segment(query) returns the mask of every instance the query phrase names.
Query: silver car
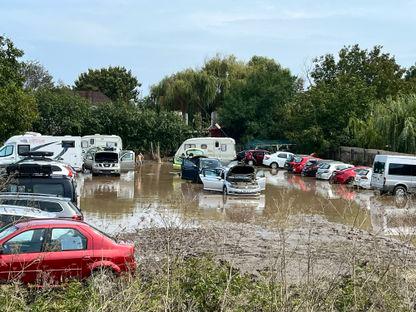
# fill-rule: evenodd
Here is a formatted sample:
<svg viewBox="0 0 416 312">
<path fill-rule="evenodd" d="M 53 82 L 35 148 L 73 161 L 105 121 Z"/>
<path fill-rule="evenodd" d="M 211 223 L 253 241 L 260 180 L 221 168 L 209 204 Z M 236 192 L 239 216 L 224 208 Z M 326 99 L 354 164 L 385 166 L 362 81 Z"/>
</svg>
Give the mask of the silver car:
<svg viewBox="0 0 416 312">
<path fill-rule="evenodd" d="M 1 228 L 11 223 L 17 222 L 22 219 L 29 218 L 29 219 L 34 218 L 56 218 L 56 214 L 50 212 L 46 212 L 39 209 L 18 206 L 8 205 L 0 205 L 0 228 Z"/>
<path fill-rule="evenodd" d="M 0 205 L 10 205 L 28 208 L 33 208 L 38 209 L 45 212 L 54 214 L 56 218 L 70 218 L 76 220 L 83 220 L 83 215 L 79 208 L 76 207 L 71 201 L 71 199 L 45 194 L 19 193 L 8 193 L 0 193 Z"/>
</svg>

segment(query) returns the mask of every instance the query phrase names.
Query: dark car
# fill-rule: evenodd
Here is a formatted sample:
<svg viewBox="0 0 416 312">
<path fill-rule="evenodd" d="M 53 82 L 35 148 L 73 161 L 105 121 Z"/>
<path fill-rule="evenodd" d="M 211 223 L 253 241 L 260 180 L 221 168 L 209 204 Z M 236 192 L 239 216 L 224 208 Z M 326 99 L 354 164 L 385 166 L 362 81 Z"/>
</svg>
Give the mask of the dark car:
<svg viewBox="0 0 416 312">
<path fill-rule="evenodd" d="M 73 204 L 77 204 L 76 184 L 75 180 L 64 175 L 54 175 L 52 169 L 51 165 L 45 165 L 33 164 L 27 165 L 21 164 L 23 165 L 12 165 L 7 167 L 7 171 L 9 175 L 8 181 L 5 187 L 7 192 L 18 193 L 24 193 L 47 194 L 69 198 Z"/>
<path fill-rule="evenodd" d="M 186 180 L 190 180 L 194 182 L 200 182 L 199 175 L 203 169 L 213 169 L 222 167 L 221 162 L 216 158 L 210 158 L 203 156 L 196 157 L 190 158 L 185 158 L 182 163 L 181 168 L 181 178 Z"/>
<path fill-rule="evenodd" d="M 317 171 L 322 164 L 325 163 L 325 160 L 315 159 L 310 159 L 305 165 L 301 173 L 302 176 L 315 177 Z"/>
<path fill-rule="evenodd" d="M 250 150 L 246 151 L 243 161 L 247 164 L 250 165 L 262 165 L 263 161 L 265 155 L 270 154 L 270 152 L 266 150 L 256 149 L 258 150 Z"/>
</svg>

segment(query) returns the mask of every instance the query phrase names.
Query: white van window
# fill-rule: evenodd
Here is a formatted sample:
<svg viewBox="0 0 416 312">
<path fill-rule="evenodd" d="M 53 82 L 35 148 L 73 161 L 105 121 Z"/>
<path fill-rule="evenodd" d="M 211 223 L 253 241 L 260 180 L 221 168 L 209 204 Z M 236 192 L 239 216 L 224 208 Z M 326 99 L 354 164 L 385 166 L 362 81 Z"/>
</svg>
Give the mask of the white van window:
<svg viewBox="0 0 416 312">
<path fill-rule="evenodd" d="M 201 149 L 207 149 L 207 144 L 201 144 Z"/>
<path fill-rule="evenodd" d="M 389 165 L 389 172 L 388 170 L 389 175 L 412 176 L 416 176 L 416 165 L 401 164 L 391 163 Z"/>
<path fill-rule="evenodd" d="M 186 149 L 192 148 L 196 148 L 196 144 L 185 144 L 184 147 Z"/>
<path fill-rule="evenodd" d="M 62 145 L 61 143 L 62 148 L 75 148 L 75 141 L 62 141 Z"/>
<path fill-rule="evenodd" d="M 221 144 L 221 150 L 222 152 L 226 152 L 227 150 L 227 145 L 225 144 Z"/>
<path fill-rule="evenodd" d="M 385 169 L 385 162 L 381 162 L 377 161 L 374 164 L 374 173 L 379 174 L 383 174 Z"/>
<path fill-rule="evenodd" d="M 3 147 L 0 151 L 0 157 L 6 157 L 12 155 L 14 150 L 14 146 L 12 145 L 7 145 Z"/>
<path fill-rule="evenodd" d="M 23 155 L 29 152 L 30 150 L 30 145 L 18 145 L 18 155 L 22 155 L 23 153 Z"/>
<path fill-rule="evenodd" d="M 82 141 L 81 143 L 81 147 L 84 148 L 88 148 L 89 146 L 88 141 Z"/>
<path fill-rule="evenodd" d="M 106 147 L 109 148 L 113 148 L 117 147 L 117 143 L 115 142 L 106 142 Z"/>
<path fill-rule="evenodd" d="M 220 145 L 218 141 L 215 142 L 215 146 L 216 148 L 220 147 Z"/>
<path fill-rule="evenodd" d="M 94 139 L 90 139 L 90 145 L 94 145 L 95 140 Z"/>
</svg>

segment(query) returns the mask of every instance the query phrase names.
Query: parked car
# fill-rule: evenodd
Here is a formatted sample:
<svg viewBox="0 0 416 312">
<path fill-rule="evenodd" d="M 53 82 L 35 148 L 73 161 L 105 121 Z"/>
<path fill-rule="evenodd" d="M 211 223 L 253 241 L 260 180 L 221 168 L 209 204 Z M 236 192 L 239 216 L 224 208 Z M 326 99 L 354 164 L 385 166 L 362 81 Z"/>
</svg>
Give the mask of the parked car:
<svg viewBox="0 0 416 312">
<path fill-rule="evenodd" d="M 199 175 L 203 169 L 207 168 L 210 169 L 221 168 L 222 166 L 220 160 L 216 158 L 210 158 L 203 156 L 196 157 L 184 159 L 181 168 L 181 178 L 186 180 L 190 180 L 194 182 L 200 182 Z"/>
<path fill-rule="evenodd" d="M 357 170 L 355 175 L 353 184 L 358 187 L 360 188 L 367 189 L 371 189 L 371 184 L 372 168 L 366 167 L 368 168 L 362 168 Z"/>
<path fill-rule="evenodd" d="M 282 168 L 284 167 L 286 162 L 292 158 L 294 154 L 289 152 L 275 152 L 277 153 L 269 154 L 265 154 L 263 160 L 263 165 L 270 167 L 273 169 Z"/>
<path fill-rule="evenodd" d="M 10 205 L 0 204 L 0 229 L 9 224 L 17 222 L 24 219 L 43 218 L 54 218 L 57 216 L 51 212 L 47 212 L 40 209 L 27 207 L 16 206 Z"/>
<path fill-rule="evenodd" d="M 70 279 L 82 280 L 101 270 L 108 271 L 115 275 L 119 275 L 124 272 L 133 272 L 136 268 L 133 245 L 120 244 L 100 231 L 83 222 L 59 219 L 40 219 L 19 222 L 3 228 L 0 232 L 0 280 L 4 282 L 19 280 L 25 283 L 32 283 L 41 282 L 45 279 L 49 282 L 57 283 Z"/>
<path fill-rule="evenodd" d="M 33 164 L 24 164 L 20 165 L 12 165 L 7 167 L 7 172 L 11 178 L 6 183 L 5 188 L 7 192 L 18 193 L 25 193 L 48 194 L 69 198 L 76 206 L 78 203 L 78 197 L 76 191 L 76 183 L 74 179 L 64 176 L 53 175 L 52 166 L 49 164 L 45 165 Z"/>
<path fill-rule="evenodd" d="M 337 171 L 353 167 L 353 165 L 347 164 L 340 162 L 330 162 L 322 165 L 320 167 L 317 171 L 316 176 L 317 179 L 325 180 L 329 180 L 335 171 Z"/>
<path fill-rule="evenodd" d="M 318 169 L 322 164 L 326 162 L 326 160 L 316 159 L 317 158 L 312 158 L 307 161 L 302 170 L 301 173 L 302 176 L 315 177 Z"/>
<path fill-rule="evenodd" d="M 383 193 L 392 193 L 395 195 L 403 196 L 407 194 L 416 192 L 416 157 L 408 156 L 382 155 L 376 155 L 373 164 L 373 171 L 371 181 L 371 186 Z"/>
<path fill-rule="evenodd" d="M 301 158 L 299 162 L 296 161 L 296 158 L 294 163 L 292 166 L 292 173 L 299 174 L 301 174 L 302 171 L 307 162 L 312 159 L 316 159 L 311 156 L 305 156 Z"/>
<path fill-rule="evenodd" d="M 285 168 L 288 172 L 292 172 L 293 167 L 293 163 L 298 157 L 302 157 L 300 155 L 296 155 L 292 154 L 294 155 L 289 156 L 288 160 L 286 161 L 284 165 L 284 170 Z"/>
<path fill-rule="evenodd" d="M 204 190 L 223 192 L 226 195 L 259 195 L 265 189 L 266 177 L 257 177 L 256 174 L 255 168 L 251 166 L 238 165 L 228 169 L 224 168 L 210 169 L 203 169 L 200 175 Z"/>
<path fill-rule="evenodd" d="M 369 167 L 361 166 L 356 166 L 348 168 L 347 168 L 343 170 L 335 171 L 330 180 L 331 182 L 339 184 L 352 184 L 356 175 L 357 172 L 363 169 L 369 169 Z"/>
<path fill-rule="evenodd" d="M 72 203 L 70 198 L 66 198 L 45 194 L 16 193 L 0 193 L 0 205 L 10 205 L 23 207 L 27 208 L 28 207 L 34 208 L 45 212 L 54 213 L 53 217 L 60 218 L 68 218 L 76 220 L 83 220 L 83 215 L 79 208 Z"/>
<path fill-rule="evenodd" d="M 174 157 L 173 165 L 173 169 L 178 170 L 180 170 L 184 158 L 186 158 L 198 156 L 206 156 L 206 152 L 204 149 L 196 148 L 187 148 L 182 155 Z"/>
<path fill-rule="evenodd" d="M 251 166 L 255 165 L 259 165 L 263 164 L 263 160 L 265 156 L 270 154 L 269 151 L 265 150 L 263 150 L 257 149 L 259 150 L 247 150 L 244 157 L 243 161 L 247 164 Z"/>
</svg>

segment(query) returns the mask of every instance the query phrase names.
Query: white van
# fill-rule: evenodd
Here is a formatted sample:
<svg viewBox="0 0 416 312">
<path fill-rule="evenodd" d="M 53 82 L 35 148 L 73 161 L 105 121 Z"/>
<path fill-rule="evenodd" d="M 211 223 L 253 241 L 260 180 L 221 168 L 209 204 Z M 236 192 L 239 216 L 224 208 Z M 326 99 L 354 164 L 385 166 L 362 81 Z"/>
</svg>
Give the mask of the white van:
<svg viewBox="0 0 416 312">
<path fill-rule="evenodd" d="M 106 135 L 94 134 L 96 135 L 91 135 L 83 136 L 81 146 L 82 144 L 82 149 L 83 153 L 86 153 L 89 149 L 94 147 L 99 148 L 115 148 L 119 150 L 122 150 L 123 146 L 122 145 L 122 140 L 119 136 L 115 135 Z"/>
<path fill-rule="evenodd" d="M 81 143 L 81 136 L 46 136 L 33 132 L 28 132 L 23 135 L 17 135 L 12 137 L 5 142 L 4 146 L 0 148 L 0 167 L 5 167 L 10 164 L 14 163 L 24 158 L 26 153 L 30 151 L 47 152 L 52 152 L 53 154 L 50 158 L 61 161 L 71 166 L 78 171 L 82 170 L 83 161 Z"/>
<path fill-rule="evenodd" d="M 181 163 L 182 161 L 181 156 L 185 155 L 185 151 L 191 148 L 197 148 L 206 151 L 205 156 L 209 157 L 218 158 L 221 162 L 226 163 L 230 162 L 231 160 L 235 159 L 236 155 L 235 144 L 235 140 L 231 138 L 227 137 L 202 137 L 198 138 L 191 138 L 184 141 L 175 154 L 174 164 Z"/>
<path fill-rule="evenodd" d="M 395 195 L 404 195 L 407 193 L 414 193 L 416 190 L 416 157 L 408 156 L 382 155 L 376 155 L 373 164 L 373 173 L 371 179 L 371 187 L 380 190 L 381 193 L 392 193 Z"/>
</svg>

